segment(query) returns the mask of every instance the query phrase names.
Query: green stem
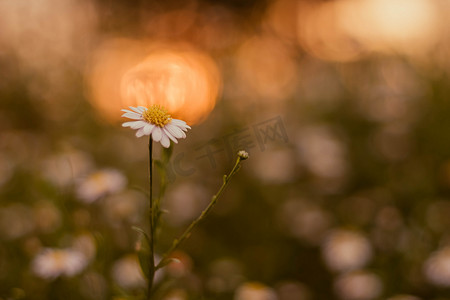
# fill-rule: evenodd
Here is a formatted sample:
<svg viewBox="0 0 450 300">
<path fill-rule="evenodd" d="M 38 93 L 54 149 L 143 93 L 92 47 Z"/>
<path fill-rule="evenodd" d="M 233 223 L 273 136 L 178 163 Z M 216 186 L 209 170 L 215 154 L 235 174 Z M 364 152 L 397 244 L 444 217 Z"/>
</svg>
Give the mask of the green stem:
<svg viewBox="0 0 450 300">
<path fill-rule="evenodd" d="M 179 247 L 181 243 L 189 237 L 194 227 L 202 220 L 203 220 L 215 205 L 217 201 L 220 197 L 228 184 L 232 176 L 239 170 L 240 166 L 241 157 L 238 157 L 234 166 L 229 175 L 224 175 L 222 185 L 219 190 L 212 198 L 208 206 L 202 212 L 198 218 L 194 220 L 178 239 L 174 240 L 170 248 L 163 256 L 161 260 L 155 268 L 157 270 L 162 267 L 168 263 L 167 259 L 170 254 Z"/>
<path fill-rule="evenodd" d="M 148 144 L 149 152 L 149 219 L 150 235 L 149 240 L 150 251 L 148 279 L 148 288 L 147 299 L 151 300 L 153 281 L 155 272 L 154 253 L 154 213 L 153 209 L 152 188 L 153 171 L 152 164 L 153 166 L 152 153 L 152 139 L 150 135 L 149 140 L 149 146 Z"/>
</svg>

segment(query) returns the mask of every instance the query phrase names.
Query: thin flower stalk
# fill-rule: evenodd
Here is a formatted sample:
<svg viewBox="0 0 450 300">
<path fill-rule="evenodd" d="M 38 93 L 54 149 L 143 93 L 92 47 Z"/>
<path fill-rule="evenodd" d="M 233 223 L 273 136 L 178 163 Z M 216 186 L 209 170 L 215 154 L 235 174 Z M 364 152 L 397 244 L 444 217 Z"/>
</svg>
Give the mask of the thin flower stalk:
<svg viewBox="0 0 450 300">
<path fill-rule="evenodd" d="M 148 288 L 147 299 L 151 299 L 152 289 L 155 271 L 154 254 L 154 245 L 155 241 L 154 236 L 155 231 L 154 226 L 154 209 L 152 193 L 153 170 L 152 147 L 153 143 L 151 135 L 149 138 L 149 146 L 148 144 L 149 152 L 149 222 L 150 234 L 149 239 L 150 257 L 148 265 L 149 270 L 148 271 Z"/>
<path fill-rule="evenodd" d="M 205 218 L 210 212 L 220 198 L 232 177 L 238 172 L 241 166 L 241 161 L 248 158 L 248 153 L 240 151 L 237 158 L 234 166 L 228 175 L 223 175 L 223 182 L 217 193 L 213 196 L 210 202 L 206 208 L 202 212 L 198 218 L 194 220 L 178 239 L 175 239 L 168 251 L 164 254 L 160 262 L 156 265 L 155 270 L 157 270 L 167 265 L 171 261 L 169 257 L 171 253 L 177 249 L 190 235 L 195 226 Z"/>
</svg>

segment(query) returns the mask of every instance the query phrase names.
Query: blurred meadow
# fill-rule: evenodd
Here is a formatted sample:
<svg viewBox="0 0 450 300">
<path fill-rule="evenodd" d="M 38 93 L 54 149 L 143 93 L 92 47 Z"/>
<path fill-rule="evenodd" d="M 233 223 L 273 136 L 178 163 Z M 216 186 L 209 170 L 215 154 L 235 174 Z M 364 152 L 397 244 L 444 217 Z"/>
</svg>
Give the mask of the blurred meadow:
<svg viewBox="0 0 450 300">
<path fill-rule="evenodd" d="M 450 2 L 443 0 L 227 0 L 148 1 L 142 0 L 0 0 L 0 299 L 116 299 L 139 299 L 146 287 L 135 252 L 139 236 L 132 226 L 146 227 L 148 176 L 147 137 L 135 138 L 135 132 L 122 126 L 121 109 L 131 106 L 157 104 L 165 105 L 173 116 L 186 121 L 192 128 L 176 146 L 164 178 L 155 173 L 156 194 L 161 181 L 170 182 L 162 205 L 166 209 L 155 252 L 161 256 L 177 236 L 201 213 L 231 168 L 236 151 L 246 149 L 250 154 L 210 215 L 197 226 L 188 240 L 172 255 L 179 259 L 158 272 L 155 281 L 165 284 L 154 300 L 218 299 L 251 300 L 378 300 L 450 300 Z M 161 146 L 157 144 L 155 157 L 161 157 Z"/>
</svg>

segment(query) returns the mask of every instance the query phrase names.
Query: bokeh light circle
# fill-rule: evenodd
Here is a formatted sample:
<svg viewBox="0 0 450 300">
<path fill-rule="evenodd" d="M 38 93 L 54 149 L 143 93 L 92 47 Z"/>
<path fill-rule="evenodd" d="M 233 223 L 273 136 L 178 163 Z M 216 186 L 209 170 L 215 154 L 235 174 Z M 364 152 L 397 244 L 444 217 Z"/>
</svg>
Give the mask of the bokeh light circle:
<svg viewBox="0 0 450 300">
<path fill-rule="evenodd" d="M 113 121 L 120 120 L 121 109 L 130 106 L 148 106 L 156 104 L 166 107 L 174 118 L 185 120 L 188 124 L 192 125 L 204 120 L 214 107 L 221 88 L 221 80 L 217 66 L 210 57 L 185 45 L 171 45 L 121 39 L 107 42 L 98 50 L 94 58 L 92 69 L 89 74 L 90 99 L 94 107 L 104 116 Z"/>
</svg>

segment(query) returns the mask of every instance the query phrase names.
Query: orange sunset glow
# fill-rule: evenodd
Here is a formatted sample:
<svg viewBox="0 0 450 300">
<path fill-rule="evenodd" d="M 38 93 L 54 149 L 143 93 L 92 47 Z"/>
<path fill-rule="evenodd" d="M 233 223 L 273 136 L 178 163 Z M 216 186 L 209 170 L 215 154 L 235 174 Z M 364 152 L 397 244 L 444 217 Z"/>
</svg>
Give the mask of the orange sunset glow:
<svg viewBox="0 0 450 300">
<path fill-rule="evenodd" d="M 97 53 L 93 62 L 93 66 L 89 79 L 93 106 L 97 108 L 100 114 L 113 121 L 120 119 L 120 109 L 130 106 L 149 106 L 155 104 L 161 105 L 167 108 L 173 117 L 182 119 L 192 125 L 202 121 L 214 107 L 221 88 L 220 77 L 216 66 L 212 59 L 202 53 L 183 46 L 179 47 L 128 40 L 116 40 L 107 42 Z"/>
</svg>

